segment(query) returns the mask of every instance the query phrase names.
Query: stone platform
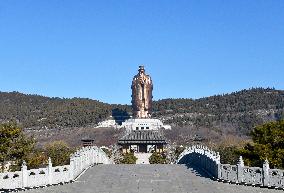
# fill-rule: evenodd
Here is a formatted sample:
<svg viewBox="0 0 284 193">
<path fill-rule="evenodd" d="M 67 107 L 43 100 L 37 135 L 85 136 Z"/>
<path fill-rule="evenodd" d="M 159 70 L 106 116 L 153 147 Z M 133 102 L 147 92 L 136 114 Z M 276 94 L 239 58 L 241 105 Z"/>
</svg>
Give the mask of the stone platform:
<svg viewBox="0 0 284 193">
<path fill-rule="evenodd" d="M 137 119 L 129 119 L 122 123 L 122 127 L 127 128 L 125 129 L 129 131 L 134 130 L 157 130 L 165 126 L 163 124 L 159 119 L 154 119 L 146 118 L 142 119 L 135 118 Z"/>
<path fill-rule="evenodd" d="M 247 186 L 242 186 L 231 184 L 227 184 L 214 181 L 208 178 L 205 174 L 194 168 L 189 168 L 185 165 L 97 165 L 88 170 L 75 182 L 70 184 L 62 185 L 40 189 L 27 191 L 29 193 L 109 193 L 184 193 L 279 193 L 283 191 Z"/>
</svg>

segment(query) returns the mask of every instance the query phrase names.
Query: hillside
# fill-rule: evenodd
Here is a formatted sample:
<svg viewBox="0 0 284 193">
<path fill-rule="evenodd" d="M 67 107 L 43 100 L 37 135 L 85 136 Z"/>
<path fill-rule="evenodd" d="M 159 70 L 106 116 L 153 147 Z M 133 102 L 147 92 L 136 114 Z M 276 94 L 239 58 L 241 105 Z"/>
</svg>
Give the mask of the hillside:
<svg viewBox="0 0 284 193">
<path fill-rule="evenodd" d="M 194 100 L 192 99 L 165 99 L 153 102 L 153 117 L 161 118 L 165 122 L 177 127 L 198 127 L 208 128 L 230 132 L 234 131 L 243 134 L 247 134 L 250 128 L 256 125 L 267 121 L 280 119 L 283 117 L 284 97 L 284 91 L 272 89 L 255 88 L 223 95 L 218 95 Z M 52 98 L 35 95 L 28 95 L 15 92 L 5 93 L 7 92 L 0 92 L 0 121 L 3 122 L 10 120 L 14 120 L 21 124 L 24 128 L 30 128 L 35 129 L 83 127 L 92 126 L 112 115 L 118 120 L 129 116 L 132 107 L 125 105 L 113 105 L 89 99 L 81 98 L 74 98 L 70 99 L 60 98 Z"/>
<path fill-rule="evenodd" d="M 220 129 L 230 131 L 236 131 L 242 134 L 247 134 L 252 127 L 267 121 L 283 119 L 284 112 L 284 91 L 272 89 L 255 88 L 257 89 L 243 90 L 229 94 L 212 96 L 195 100 L 189 99 L 166 99 L 158 101 L 154 103 L 154 117 L 158 117 L 162 119 L 167 123 L 181 127 L 186 127 L 190 126 L 212 128 Z"/>
<path fill-rule="evenodd" d="M 56 98 L 52 98 L 35 95 L 27 95 L 16 92 L 6 93 L 1 91 L 0 96 L 0 119 L 3 123 L 3 121 L 12 120 L 16 121 L 26 128 L 29 127 L 76 127 L 85 126 L 89 124 L 94 124 L 104 119 L 110 115 L 111 110 L 111 106 L 107 104 L 94 100 L 80 98 L 66 99 Z"/>
</svg>

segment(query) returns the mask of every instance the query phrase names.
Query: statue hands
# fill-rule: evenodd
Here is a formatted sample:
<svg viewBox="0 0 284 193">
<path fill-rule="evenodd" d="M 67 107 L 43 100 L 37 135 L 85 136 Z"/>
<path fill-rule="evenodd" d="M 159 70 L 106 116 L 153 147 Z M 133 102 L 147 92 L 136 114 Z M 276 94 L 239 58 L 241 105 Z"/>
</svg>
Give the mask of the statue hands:
<svg viewBox="0 0 284 193">
<path fill-rule="evenodd" d="M 141 76 L 139 78 L 139 83 L 141 84 L 145 84 L 146 80 L 145 77 Z"/>
</svg>

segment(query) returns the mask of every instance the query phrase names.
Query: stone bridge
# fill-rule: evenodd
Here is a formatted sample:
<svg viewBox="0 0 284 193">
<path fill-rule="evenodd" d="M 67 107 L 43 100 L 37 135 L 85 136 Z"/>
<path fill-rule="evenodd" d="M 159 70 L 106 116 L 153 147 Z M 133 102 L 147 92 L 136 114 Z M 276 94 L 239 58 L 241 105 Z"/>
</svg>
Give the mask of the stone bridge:
<svg viewBox="0 0 284 193">
<path fill-rule="evenodd" d="M 0 174 L 0 189 L 5 185 L 10 188 L 17 188 L 16 185 L 20 186 L 17 190 L 23 190 L 33 193 L 71 193 L 75 192 L 88 193 L 103 193 L 107 192 L 120 193 L 136 193 L 160 192 L 164 193 L 171 192 L 184 193 L 188 192 L 195 193 L 199 192 L 204 193 L 210 192 L 215 193 L 248 193 L 246 192 L 255 193 L 259 192 L 266 193 L 280 192 L 271 187 L 283 185 L 283 170 L 270 170 L 267 162 L 263 168 L 254 168 L 246 167 L 241 163 L 235 166 L 226 164 L 220 164 L 220 158 L 219 154 L 201 146 L 192 146 L 184 151 L 178 160 L 180 164 L 142 165 L 115 165 L 108 159 L 103 151 L 96 147 L 86 148 L 79 151 L 71 157 L 70 165 L 65 166 L 53 167 L 49 165 L 46 169 L 28 170 L 24 167 L 21 172 L 8 173 Z M 267 187 L 264 187 L 264 183 L 268 183 Z M 98 165 L 95 163 L 104 163 Z M 281 176 L 277 176 L 278 172 Z M 26 186 L 22 185 L 26 182 Z"/>
<path fill-rule="evenodd" d="M 267 193 L 278 193 L 281 191 L 261 188 L 260 187 L 242 186 L 226 183 L 221 183 L 213 180 L 205 173 L 197 168 L 193 168 L 183 164 L 162 165 L 144 165 L 97 165 L 89 169 L 76 181 L 72 183 L 27 191 L 29 193 L 109 193 L 260 193 L 258 192 Z"/>
<path fill-rule="evenodd" d="M 245 166 L 242 158 L 240 155 L 239 161 L 237 165 L 223 164 L 220 163 L 220 156 L 218 152 L 211 151 L 206 147 L 200 145 L 188 147 L 181 155 L 178 160 L 178 164 L 185 164 L 192 165 L 196 166 L 200 168 L 213 178 L 219 181 L 231 183 L 235 183 L 241 185 L 248 185 L 257 186 L 280 189 L 284 189 L 284 170 L 274 169 L 269 169 L 269 164 L 267 160 L 263 163 L 263 167 L 251 167 Z"/>
</svg>

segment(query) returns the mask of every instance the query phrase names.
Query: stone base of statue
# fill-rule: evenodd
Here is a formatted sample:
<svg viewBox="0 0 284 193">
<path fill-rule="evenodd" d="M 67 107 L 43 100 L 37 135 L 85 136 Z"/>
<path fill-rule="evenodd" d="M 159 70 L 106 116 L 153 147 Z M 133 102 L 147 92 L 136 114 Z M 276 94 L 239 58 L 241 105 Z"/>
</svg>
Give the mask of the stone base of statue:
<svg viewBox="0 0 284 193">
<path fill-rule="evenodd" d="M 126 128 L 127 131 L 138 130 L 157 130 L 161 128 L 170 129 L 172 128 L 168 125 L 164 125 L 159 119 L 143 118 L 137 118 L 135 119 L 129 119 L 122 123 L 122 127 Z"/>
</svg>

